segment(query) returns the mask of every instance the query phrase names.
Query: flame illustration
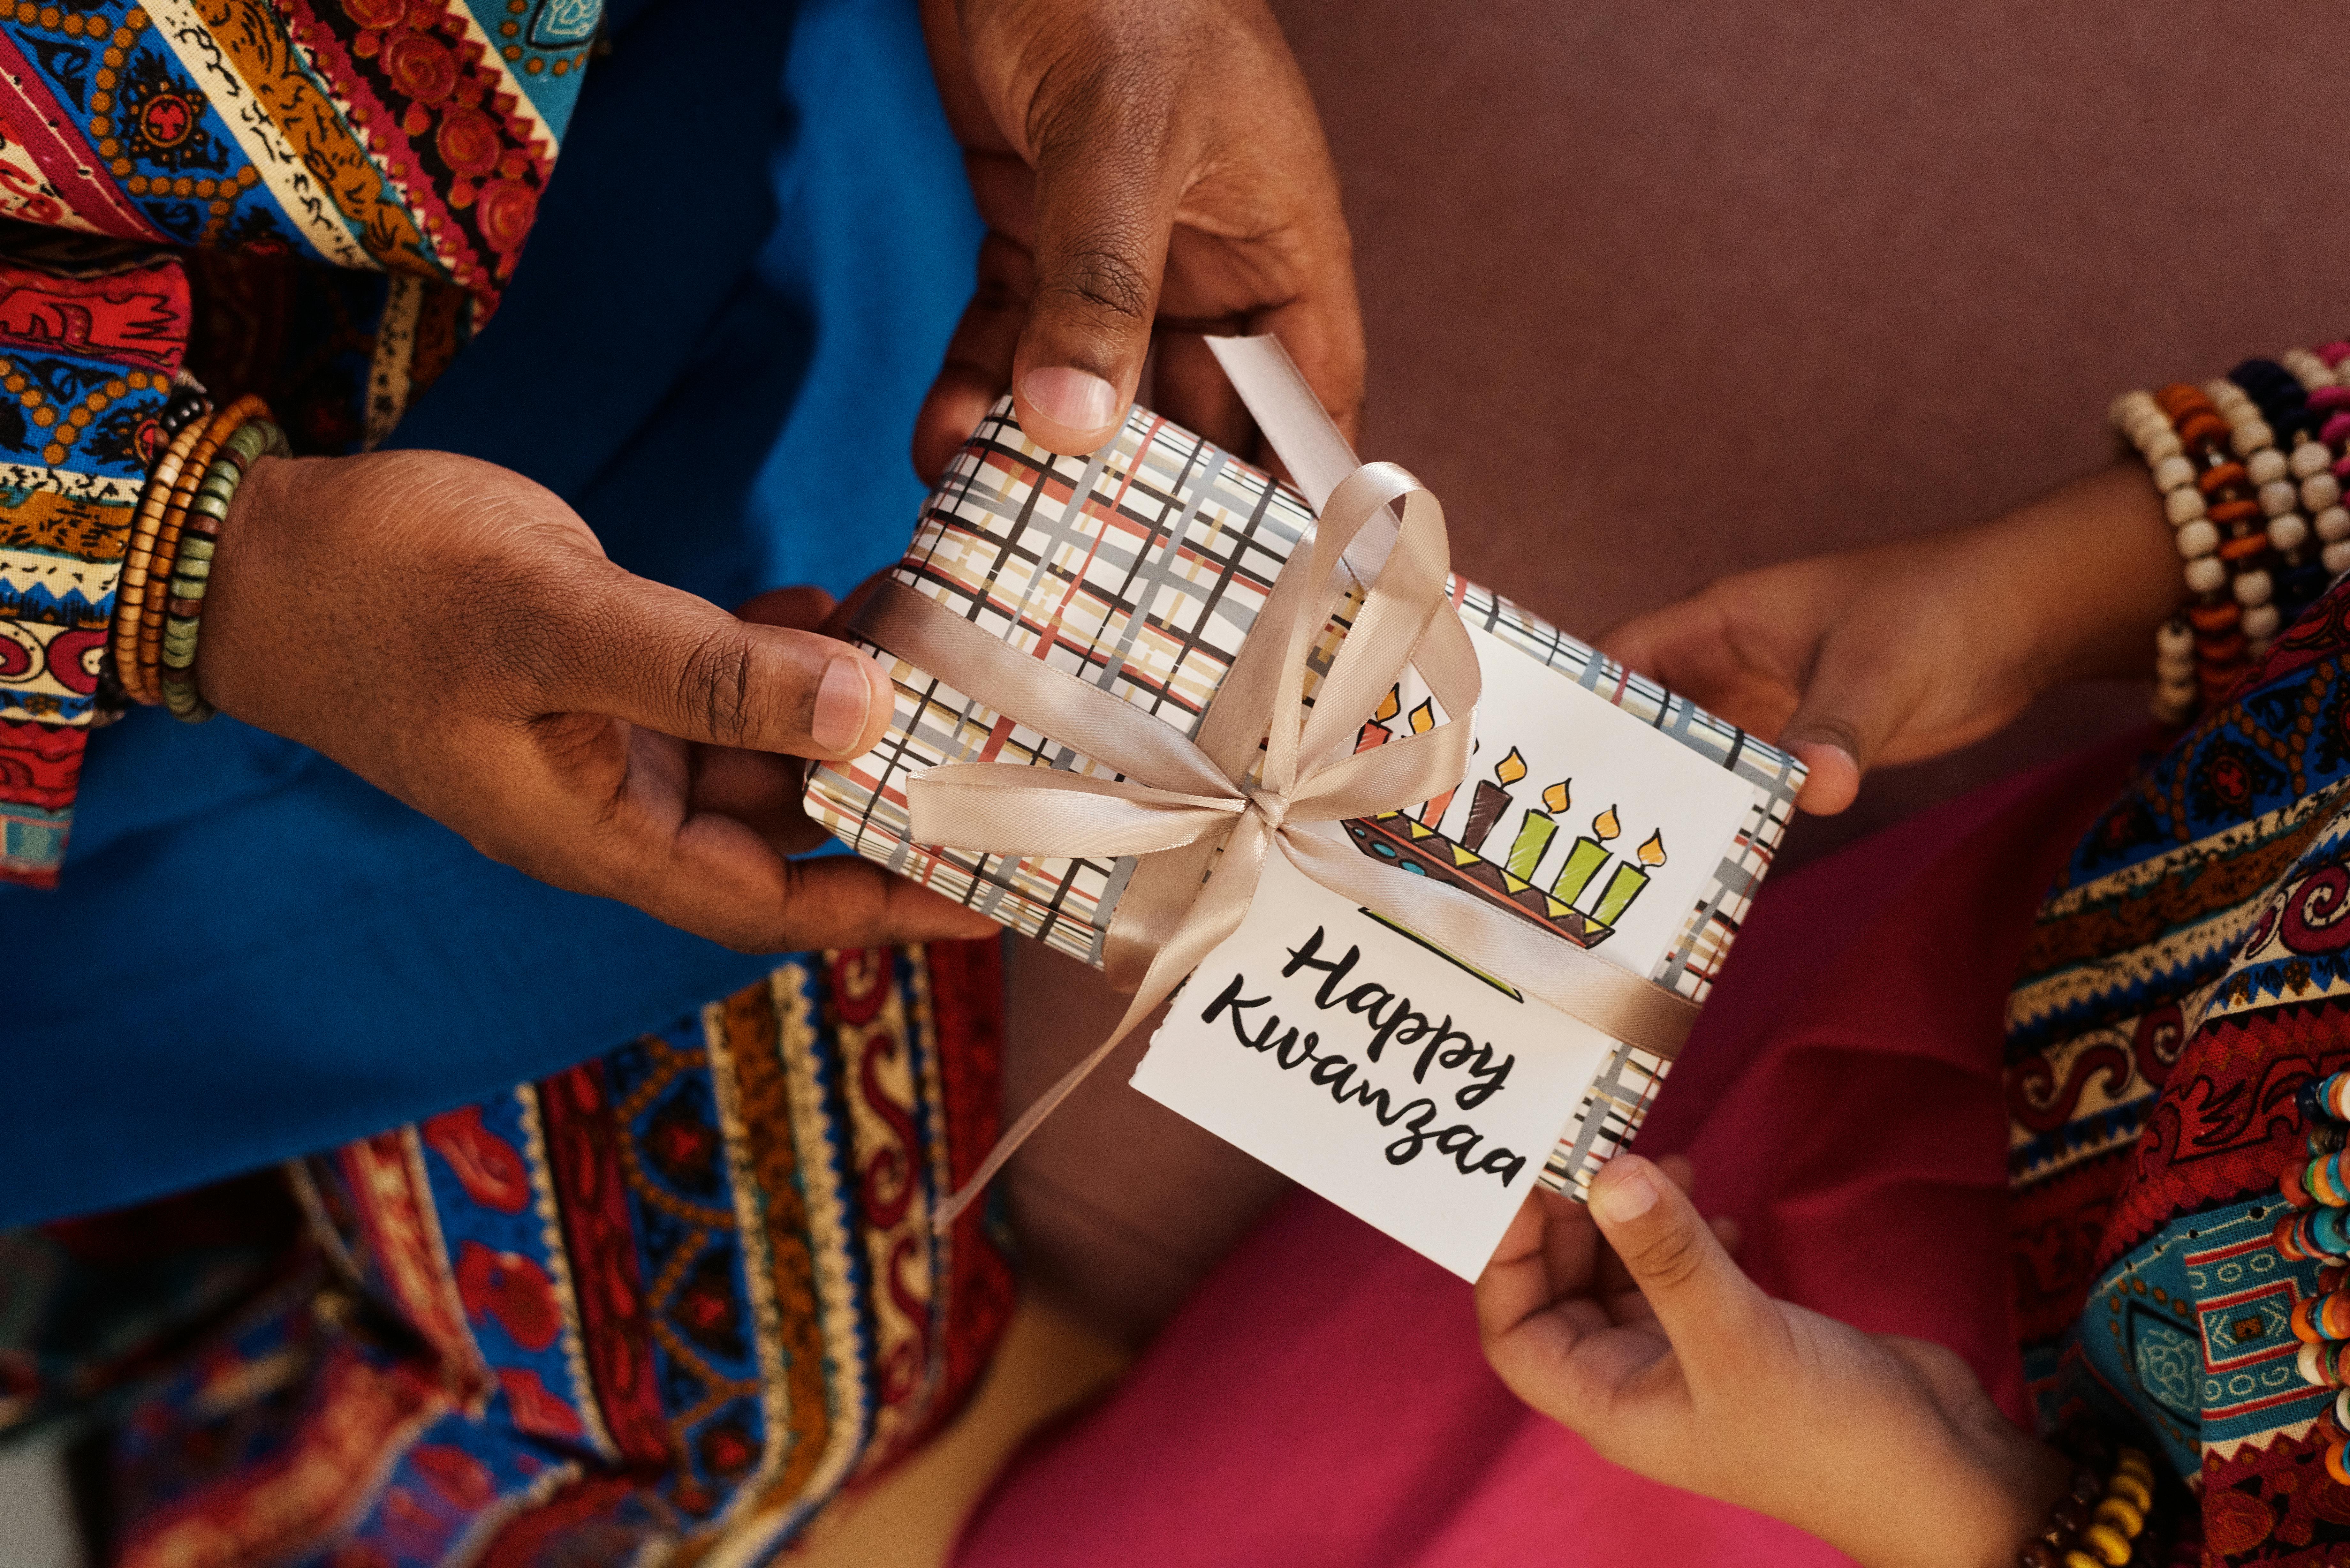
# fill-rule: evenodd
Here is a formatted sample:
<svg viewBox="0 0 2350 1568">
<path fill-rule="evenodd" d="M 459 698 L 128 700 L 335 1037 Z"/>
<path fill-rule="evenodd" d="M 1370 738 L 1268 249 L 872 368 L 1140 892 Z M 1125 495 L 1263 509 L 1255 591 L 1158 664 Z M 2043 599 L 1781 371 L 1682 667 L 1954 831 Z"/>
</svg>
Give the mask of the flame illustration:
<svg viewBox="0 0 2350 1568">
<path fill-rule="evenodd" d="M 1611 805 L 1593 818 L 1593 831 L 1596 838 L 1602 842 L 1610 841 L 1619 836 L 1621 830 L 1615 805 Z"/>
<path fill-rule="evenodd" d="M 1399 711 L 1399 686 L 1391 686 L 1390 691 L 1381 700 L 1373 716 L 1375 722 L 1383 722 L 1395 717 Z"/>
<path fill-rule="evenodd" d="M 1547 787 L 1543 793 L 1543 800 L 1549 811 L 1555 814 L 1562 814 L 1567 810 L 1571 803 L 1569 788 L 1572 780 L 1563 780 Z"/>
<path fill-rule="evenodd" d="M 1409 717 L 1409 726 L 1414 734 L 1425 732 L 1432 728 L 1435 722 L 1432 698 L 1426 701 L 1411 711 Z"/>
<path fill-rule="evenodd" d="M 1638 858 L 1643 863 L 1650 867 L 1659 867 L 1666 863 L 1667 857 L 1661 836 L 1661 830 L 1657 830 L 1638 846 L 1636 852 Z"/>
<path fill-rule="evenodd" d="M 1504 786 L 1514 784 L 1524 777 L 1526 769 L 1518 749 L 1513 746 L 1507 755 L 1494 765 L 1493 774 L 1498 783 Z"/>
</svg>

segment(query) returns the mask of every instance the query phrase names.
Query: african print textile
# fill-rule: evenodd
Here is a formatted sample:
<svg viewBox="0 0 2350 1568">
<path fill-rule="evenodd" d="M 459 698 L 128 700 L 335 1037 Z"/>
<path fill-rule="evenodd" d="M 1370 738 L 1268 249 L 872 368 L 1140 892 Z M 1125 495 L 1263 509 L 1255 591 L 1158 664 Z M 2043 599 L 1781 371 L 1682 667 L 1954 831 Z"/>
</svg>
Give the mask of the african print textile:
<svg viewBox="0 0 2350 1568">
<path fill-rule="evenodd" d="M 1139 406 L 1113 442 L 1086 458 L 1061 457 L 1035 445 L 1014 423 L 1007 397 L 983 421 L 925 506 L 917 535 L 895 576 L 1016 649 L 1150 712 L 1190 737 L 1197 729 L 1282 568 L 1315 521 L 1297 492 Z M 904 782 L 921 769 L 951 762 L 1016 762 L 1087 774 L 1108 774 L 1107 766 L 965 696 L 946 680 L 865 643 L 891 673 L 897 701 L 891 731 L 863 758 L 811 770 L 809 815 L 861 854 L 1097 967 L 1134 858 L 1094 860 L 983 855 L 912 842 Z M 1748 817 L 1649 979 L 1702 1002 L 1784 833 L 1803 772 L 1791 758 L 1620 666 L 1490 591 L 1453 577 L 1453 600 L 1464 619 L 1735 774 L 1752 791 Z M 1620 1044 L 1595 1080 L 1544 1168 L 1544 1184 L 1579 1194 L 1599 1165 L 1632 1135 L 1669 1065 L 1659 1056 Z M 1351 599 L 1325 629 L 1309 663 L 1309 692 L 1346 634 Z M 1523 877 L 1495 884 L 1531 895 Z"/>
<path fill-rule="evenodd" d="M 255 1563 L 328 1561 L 341 1568 L 563 1563 L 757 1563 L 789 1542 L 832 1501 L 903 1458 L 960 1407 L 1010 1313 L 1013 1282 L 993 1216 L 975 1210 L 939 1236 L 931 1214 L 993 1141 L 1001 1072 L 999 943 L 802 955 L 759 983 L 599 1059 L 305 1162 L 291 1176 L 317 1240 L 307 1269 L 270 1282 L 120 1422 L 115 1482 L 121 1568 L 237 1568 Z"/>
<path fill-rule="evenodd" d="M 600 0 L 83 0 L 50 5 L 0 4 L 0 380 L 10 395 L 0 427 L 0 878 L 51 886 L 62 861 L 132 506 L 156 449 L 155 421 L 183 369 L 222 397 L 261 392 L 302 452 L 344 452 L 379 442 L 489 314 L 517 261 L 574 104 L 600 17 Z"/>
<path fill-rule="evenodd" d="M 2336 587 L 2280 639 L 2263 664 L 2134 780 L 2079 844 L 2039 914 L 2009 1009 L 2007 1082 L 2017 1324 L 2036 1401 L 2047 1420 L 2078 1407 L 2137 1427 L 2199 1490 L 2208 1563 L 2308 1563 L 2350 1560 L 2350 1490 L 2330 1480 L 2323 1461 L 2330 1390 L 2309 1387 L 2298 1373 L 2291 1312 L 2316 1291 L 2317 1264 L 2284 1262 L 2272 1245 L 2281 1168 L 2305 1151 L 2295 1089 L 2350 1063 L 2350 592 Z"/>
</svg>

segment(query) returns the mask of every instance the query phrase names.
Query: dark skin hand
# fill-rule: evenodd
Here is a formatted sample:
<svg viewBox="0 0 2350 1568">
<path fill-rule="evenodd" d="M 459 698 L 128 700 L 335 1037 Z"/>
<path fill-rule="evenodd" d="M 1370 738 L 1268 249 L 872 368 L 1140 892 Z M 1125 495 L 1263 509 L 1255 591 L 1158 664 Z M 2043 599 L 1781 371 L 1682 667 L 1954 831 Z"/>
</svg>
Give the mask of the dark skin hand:
<svg viewBox="0 0 2350 1568">
<path fill-rule="evenodd" d="M 256 463 L 222 530 L 195 674 L 221 711 L 311 746 L 465 836 L 480 850 L 559 887 L 623 899 L 680 927 L 754 951 L 992 935 L 995 923 L 855 858 L 789 859 L 824 837 L 799 809 L 801 759 L 854 757 L 885 732 L 893 693 L 877 664 L 838 639 L 840 616 L 816 589 L 764 594 L 738 614 L 619 569 L 568 506 L 519 474 L 442 452 Z M 925 0 L 932 62 L 989 228 L 975 295 L 917 424 L 918 465 L 935 477 L 1001 389 L 1018 381 L 1029 431 L 1058 452 L 1090 452 L 1114 431 L 1158 342 L 1157 393 L 1171 416 L 1246 450 L 1246 425 L 1197 332 L 1279 331 L 1330 408 L 1352 426 L 1364 365 L 1348 244 L 1329 160 L 1303 80 L 1262 0 Z"/>
<path fill-rule="evenodd" d="M 988 232 L 979 259 L 977 287 L 916 425 L 915 467 L 933 483 L 993 401 L 1013 389 L 1022 429 L 1048 450 L 1076 455 L 1098 449 L 1124 418 L 1154 347 L 1152 408 L 1232 452 L 1253 451 L 1252 425 L 1199 335 L 1276 333 L 1343 430 L 1353 437 L 1363 395 L 1364 348 L 1350 254 L 1335 173 L 1305 84 L 1263 0 L 921 0 L 932 65 Z"/>
<path fill-rule="evenodd" d="M 1710 1228 L 1688 1199 L 1689 1162 L 1618 1155 L 1595 1178 L 1590 1206 L 1540 1189 L 1532 1193 L 1475 1287 L 1484 1351 L 1496 1374 L 1528 1404 L 1584 1436 L 1602 1457 L 1644 1476 L 1763 1512 L 1814 1533 L 1872 1568 L 2008 1568 L 2070 1479 L 2066 1462 L 2004 1417 L 1962 1359 L 1940 1346 L 1898 1335 L 1872 1334 L 1762 1293 L 1731 1261 L 1720 1224 Z"/>
<path fill-rule="evenodd" d="M 623 899 L 667 921 L 747 950 L 768 951 L 992 934 L 995 923 L 854 857 L 788 860 L 824 836 L 800 810 L 800 757 L 855 756 L 886 730 L 892 689 L 874 661 L 816 631 L 834 607 L 818 589 L 785 589 L 751 602 L 742 616 L 613 566 L 585 524 L 553 493 L 503 468 L 440 452 L 393 452 L 350 459 L 262 461 L 244 481 L 219 543 L 197 667 L 203 691 L 224 711 L 312 747 L 463 835 L 482 852 L 564 888 Z"/>
<path fill-rule="evenodd" d="M 1616 627 L 1598 640 L 1606 651 L 1717 713 L 1794 752 L 1811 770 L 1797 805 L 1814 814 L 1837 813 L 1852 803 L 1866 768 L 1939 755 L 1993 732 L 2050 687 L 2078 679 L 2147 677 L 2153 668 L 2155 630 L 2182 599 L 2178 563 L 2156 492 L 2135 459 L 2085 475 L 1990 521 L 1873 547 L 1821 556 L 1738 574 Z"/>
</svg>

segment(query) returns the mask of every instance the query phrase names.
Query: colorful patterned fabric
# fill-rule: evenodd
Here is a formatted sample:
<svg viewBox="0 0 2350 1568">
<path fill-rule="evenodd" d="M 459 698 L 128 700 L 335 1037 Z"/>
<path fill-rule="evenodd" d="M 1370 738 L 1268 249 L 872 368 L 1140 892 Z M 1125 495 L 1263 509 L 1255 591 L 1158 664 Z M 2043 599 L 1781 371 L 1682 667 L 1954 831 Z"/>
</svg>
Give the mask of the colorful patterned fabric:
<svg viewBox="0 0 2350 1568">
<path fill-rule="evenodd" d="M 600 16 L 600 0 L 157 0 L 0 7 L 0 382 L 11 395 L 0 431 L 0 878 L 52 886 L 62 863 L 132 504 L 154 449 L 154 421 L 183 367 L 221 396 L 268 396 L 301 451 L 343 452 L 380 441 L 492 311 L 518 259 L 573 107 Z"/>
<path fill-rule="evenodd" d="M 2282 1167 L 2304 1150 L 2294 1090 L 2350 1061 L 2350 590 L 2338 587 L 2288 631 L 2254 674 L 2137 777 L 2081 842 L 2039 914 L 2010 1008 L 2007 1079 L 2017 1322 L 2039 1409 L 2050 1420 L 2077 1406 L 2137 1426 L 2199 1490 L 2210 1563 L 2336 1562 L 2350 1546 L 2350 1491 L 2329 1480 L 2323 1462 L 2332 1391 L 2309 1387 L 2297 1374 L 2291 1311 L 2315 1291 L 2316 1264 L 2286 1262 L 2272 1245 Z"/>
<path fill-rule="evenodd" d="M 993 1143 L 997 1123 L 999 945 L 983 942 L 803 956 L 756 985 L 596 1061 L 303 1163 L 290 1176 L 320 1242 L 274 1271 L 191 1272 L 194 1240 L 174 1233 L 165 1278 L 210 1278 L 172 1321 L 202 1327 L 234 1308 L 170 1380 L 121 1419 L 115 1505 L 123 1568 L 228 1568 L 331 1555 L 338 1568 L 476 1563 L 760 1561 L 793 1539 L 827 1502 L 899 1460 L 954 1412 L 974 1382 L 1011 1307 L 1012 1278 L 990 1216 L 976 1210 L 940 1237 L 931 1216 Z M 61 1386 L 97 1365 L 68 1317 L 102 1300 L 84 1274 L 13 1338 L 19 1397 L 0 1407 L 0 1433 L 57 1409 L 30 1395 L 32 1369 Z M 251 1212 L 250 1183 L 222 1199 Z M 203 1206 L 178 1199 L 178 1223 Z"/>
<path fill-rule="evenodd" d="M 1084 458 L 1053 454 L 1019 430 L 1007 396 L 983 421 L 933 493 L 896 577 L 1008 644 L 1194 735 L 1286 562 L 1314 522 L 1309 504 L 1293 489 L 1138 404 L 1112 442 Z M 932 672 L 864 643 L 889 670 L 897 702 L 890 732 L 866 756 L 810 770 L 809 815 L 862 855 L 1097 968 L 1135 859 L 996 856 L 914 843 L 904 784 L 914 773 L 946 763 L 1014 762 L 1107 777 L 1107 766 L 986 706 Z M 1752 796 L 1745 820 L 1648 978 L 1702 1003 L 1783 836 L 1802 780 L 1802 764 L 1481 587 L 1452 578 L 1452 598 L 1466 622 L 1621 708 L 1740 779 Z M 1581 1195 L 1598 1167 L 1633 1135 L 1670 1064 L 1659 1055 L 1618 1043 L 1544 1162 L 1543 1185 Z M 1347 630 L 1351 600 L 1332 618 L 1309 664 L 1308 695 Z M 1479 858 L 1456 846 L 1455 866 Z"/>
</svg>

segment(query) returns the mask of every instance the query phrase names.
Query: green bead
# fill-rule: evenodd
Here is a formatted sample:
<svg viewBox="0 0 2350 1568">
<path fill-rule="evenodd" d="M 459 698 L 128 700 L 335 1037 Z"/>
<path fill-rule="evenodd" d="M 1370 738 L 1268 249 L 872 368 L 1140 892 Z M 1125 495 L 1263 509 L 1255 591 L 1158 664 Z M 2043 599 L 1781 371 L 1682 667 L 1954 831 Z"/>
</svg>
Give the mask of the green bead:
<svg viewBox="0 0 2350 1568">
<path fill-rule="evenodd" d="M 214 496 L 224 503 L 232 498 L 239 485 L 241 476 L 233 471 L 225 473 L 215 469 L 200 483 L 195 493 L 199 496 Z"/>
<path fill-rule="evenodd" d="M 201 602 L 208 589 L 208 582 L 175 576 L 171 584 L 172 597 L 182 600 Z"/>
<path fill-rule="evenodd" d="M 201 583 L 208 578 L 212 564 L 209 559 L 202 557 L 192 557 L 184 554 L 175 562 L 173 576 L 175 582 L 184 578 Z"/>
<path fill-rule="evenodd" d="M 189 504 L 189 513 L 211 517 L 216 522 L 225 522 L 228 504 L 221 497 L 212 494 L 200 493 Z"/>
<path fill-rule="evenodd" d="M 248 462 L 265 449 L 267 440 L 267 426 L 265 421 L 255 420 L 244 423 L 223 445 L 223 453 L 234 452 L 240 462 Z"/>
<path fill-rule="evenodd" d="M 177 553 L 177 560 L 182 564 L 192 560 L 210 562 L 216 553 L 216 541 L 209 535 L 203 534 L 183 534 Z"/>
</svg>

